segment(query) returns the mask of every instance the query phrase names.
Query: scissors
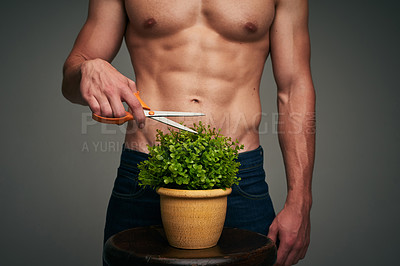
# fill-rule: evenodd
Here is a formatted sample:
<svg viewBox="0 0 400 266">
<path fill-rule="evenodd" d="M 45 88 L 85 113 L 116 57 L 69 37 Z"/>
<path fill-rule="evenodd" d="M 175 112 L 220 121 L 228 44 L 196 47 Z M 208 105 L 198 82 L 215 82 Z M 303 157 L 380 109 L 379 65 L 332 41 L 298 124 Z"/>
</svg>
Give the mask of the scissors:
<svg viewBox="0 0 400 266">
<path fill-rule="evenodd" d="M 206 115 L 202 113 L 186 112 L 164 111 L 154 111 L 150 109 L 145 102 L 141 99 L 139 95 L 139 91 L 133 93 L 139 101 L 142 106 L 145 116 L 152 119 L 171 126 L 180 129 L 191 132 L 197 134 L 197 132 L 181 124 L 171 120 L 165 117 L 175 117 L 198 116 L 202 116 Z M 92 113 L 92 118 L 97 121 L 103 123 L 120 125 L 130 120 L 133 120 L 133 115 L 125 110 L 126 114 L 124 117 L 113 118 L 105 117 Z"/>
</svg>

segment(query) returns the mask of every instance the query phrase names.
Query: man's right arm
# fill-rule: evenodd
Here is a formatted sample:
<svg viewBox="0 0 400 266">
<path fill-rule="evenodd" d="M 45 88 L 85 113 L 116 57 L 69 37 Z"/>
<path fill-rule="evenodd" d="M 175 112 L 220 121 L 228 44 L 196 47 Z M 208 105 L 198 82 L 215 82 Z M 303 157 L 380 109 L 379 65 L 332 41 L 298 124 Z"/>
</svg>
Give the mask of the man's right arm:
<svg viewBox="0 0 400 266">
<path fill-rule="evenodd" d="M 125 111 L 122 102 L 126 102 L 133 112 L 138 125 L 144 123 L 145 118 L 140 103 L 132 93 L 136 91 L 136 87 L 134 82 L 117 71 L 110 63 L 116 55 L 121 45 L 126 28 L 127 18 L 122 0 L 90 0 L 88 17 L 75 42 L 73 48 L 64 65 L 62 89 L 63 95 L 71 102 L 89 106 L 92 111 L 97 114 L 108 117 L 120 117 L 125 115 Z"/>
</svg>

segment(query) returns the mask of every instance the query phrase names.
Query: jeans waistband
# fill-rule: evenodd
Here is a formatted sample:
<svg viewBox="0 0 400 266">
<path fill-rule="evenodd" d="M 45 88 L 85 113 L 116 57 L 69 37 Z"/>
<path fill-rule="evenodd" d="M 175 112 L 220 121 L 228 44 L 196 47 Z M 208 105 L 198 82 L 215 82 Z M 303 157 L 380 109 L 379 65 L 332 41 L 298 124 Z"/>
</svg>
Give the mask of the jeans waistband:
<svg viewBox="0 0 400 266">
<path fill-rule="evenodd" d="M 240 171 L 258 167 L 263 166 L 263 149 L 260 145 L 259 147 L 253 150 L 239 153 L 238 160 L 241 164 L 239 170 Z M 132 167 L 136 168 L 137 164 L 148 158 L 149 154 L 125 148 L 125 144 L 123 147 L 121 157 L 121 165 Z"/>
<path fill-rule="evenodd" d="M 245 170 L 258 167 L 263 167 L 264 158 L 263 155 L 263 149 L 260 145 L 259 147 L 253 150 L 240 153 L 239 152 L 238 161 L 239 161 L 241 165 L 240 166 L 239 171 Z"/>
<path fill-rule="evenodd" d="M 130 149 L 125 147 L 125 144 L 123 144 L 121 156 L 121 166 L 126 167 L 133 168 L 137 168 L 137 164 L 143 161 L 148 159 L 149 155 L 149 154 L 133 150 Z"/>
</svg>

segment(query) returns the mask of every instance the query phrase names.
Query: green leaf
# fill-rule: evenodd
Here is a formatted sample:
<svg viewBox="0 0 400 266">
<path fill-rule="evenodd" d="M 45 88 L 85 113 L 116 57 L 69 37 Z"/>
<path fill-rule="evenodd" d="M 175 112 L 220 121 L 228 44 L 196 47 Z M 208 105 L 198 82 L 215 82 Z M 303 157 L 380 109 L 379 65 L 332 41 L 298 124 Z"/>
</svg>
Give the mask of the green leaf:
<svg viewBox="0 0 400 266">
<path fill-rule="evenodd" d="M 167 134 L 157 129 L 156 141 L 158 142 L 153 146 L 148 146 L 149 152 L 149 159 L 137 165 L 140 170 L 138 179 L 141 186 L 150 186 L 154 188 L 162 186 L 186 189 L 201 189 L 226 188 L 238 183 L 240 179 L 236 175 L 240 164 L 236 161 L 239 149 L 243 149 L 243 145 L 239 145 L 238 141 L 232 141 L 230 137 L 221 136 L 221 131 L 204 124 L 200 121 L 198 125 L 194 124 L 191 128 L 199 133 L 195 134 L 185 131 L 178 131 L 170 128 Z"/>
</svg>

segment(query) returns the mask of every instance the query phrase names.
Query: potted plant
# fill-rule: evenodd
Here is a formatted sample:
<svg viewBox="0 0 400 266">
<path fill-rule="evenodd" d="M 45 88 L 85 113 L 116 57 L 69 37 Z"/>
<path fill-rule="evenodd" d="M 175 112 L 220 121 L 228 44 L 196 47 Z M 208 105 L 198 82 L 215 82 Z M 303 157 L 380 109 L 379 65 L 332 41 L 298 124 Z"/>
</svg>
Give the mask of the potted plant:
<svg viewBox="0 0 400 266">
<path fill-rule="evenodd" d="M 196 249 L 212 247 L 218 242 L 222 231 L 226 215 L 227 197 L 232 191 L 231 186 L 238 183 L 240 179 L 236 176 L 240 163 L 236 162 L 238 151 L 244 147 L 227 137 L 221 135 L 219 130 L 203 125 L 200 121 L 198 125 L 194 124 L 192 129 L 198 132 L 198 134 L 191 133 L 186 131 L 175 131 L 169 128 L 169 133 L 164 134 L 161 130 L 157 130 L 156 140 L 159 144 L 149 147 L 149 158 L 138 166 L 141 171 L 138 178 L 141 185 L 153 187 L 160 196 L 161 215 L 166 236 L 171 246 L 187 249 Z"/>
</svg>

